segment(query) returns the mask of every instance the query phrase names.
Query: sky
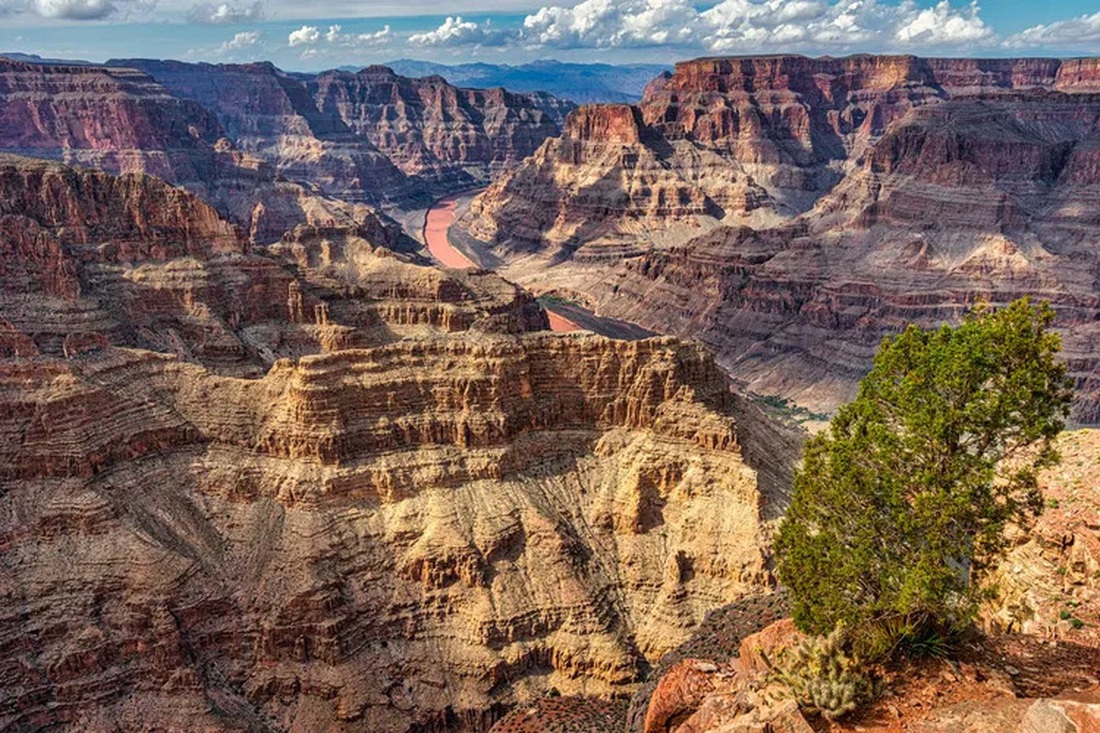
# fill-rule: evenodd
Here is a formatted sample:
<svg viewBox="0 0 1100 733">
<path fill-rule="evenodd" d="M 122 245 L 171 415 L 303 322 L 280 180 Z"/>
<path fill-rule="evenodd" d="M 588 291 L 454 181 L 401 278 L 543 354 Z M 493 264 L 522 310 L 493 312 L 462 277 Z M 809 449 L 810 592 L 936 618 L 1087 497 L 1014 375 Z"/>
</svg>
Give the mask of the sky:
<svg viewBox="0 0 1100 733">
<path fill-rule="evenodd" d="M 790 53 L 842 55 L 859 52 L 911 53 L 921 55 L 1008 56 L 1038 55 L 1059 56 L 1100 55 L 1100 0 L 986 0 L 982 3 L 965 0 L 720 0 L 701 3 L 684 0 L 559 0 L 557 5 L 525 0 L 185 0 L 0 0 L 0 52 L 18 52 L 99 62 L 112 58 L 166 58 L 227 63 L 269 59 L 287 70 L 310 70 L 410 58 L 447 63 L 516 63 L 549 58 L 575 62 L 666 63 L 706 55 Z"/>
</svg>

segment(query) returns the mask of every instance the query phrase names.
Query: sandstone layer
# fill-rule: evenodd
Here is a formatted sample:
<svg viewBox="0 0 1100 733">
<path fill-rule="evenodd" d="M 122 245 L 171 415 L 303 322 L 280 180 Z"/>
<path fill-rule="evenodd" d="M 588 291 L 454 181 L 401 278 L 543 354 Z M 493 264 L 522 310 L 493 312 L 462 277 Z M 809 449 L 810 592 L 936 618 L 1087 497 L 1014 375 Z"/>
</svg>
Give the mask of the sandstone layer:
<svg viewBox="0 0 1100 733">
<path fill-rule="evenodd" d="M 541 93 L 516 94 L 500 89 L 485 90 L 456 88 L 439 77 L 406 78 L 378 65 L 356 72 L 332 71 L 313 76 L 285 73 L 269 63 L 211 65 L 141 59 L 111 60 L 111 66 L 136 68 L 152 76 L 176 97 L 194 101 L 215 113 L 231 139 L 242 150 L 263 157 L 288 179 L 309 182 L 329 195 L 348 200 L 402 206 L 426 204 L 428 194 L 467 188 L 530 155 L 547 138 L 557 134 L 572 104 Z"/>
<path fill-rule="evenodd" d="M 401 77 L 385 66 L 370 66 L 357 72 L 331 71 L 316 76 L 307 85 L 319 111 L 338 120 L 382 151 L 406 174 L 446 183 L 453 187 L 468 186 L 526 158 L 547 138 L 557 134 L 565 113 L 573 106 L 543 94 L 516 94 L 500 88 L 487 90 L 455 88 L 438 75 L 416 79 Z"/>
<path fill-rule="evenodd" d="M 887 692 L 839 722 L 814 721 L 816 730 L 945 733 L 1063 731 L 1067 733 L 1092 731 L 1100 721 L 1100 550 L 1096 536 L 1100 526 L 1100 430 L 1088 429 L 1064 432 L 1056 442 L 1063 463 L 1040 473 L 1039 482 L 1045 506 L 1033 528 L 1012 530 L 1012 548 L 986 580 L 992 592 L 978 616 L 983 632 L 973 631 L 950 647 L 951 659 L 921 658 L 873 667 Z M 635 692 L 626 711 L 609 710 L 603 701 L 586 698 L 555 698 L 538 705 L 519 706 L 491 732 L 558 730 L 580 733 L 621 730 L 631 733 L 736 733 L 765 730 L 807 733 L 811 729 L 796 710 L 775 706 L 775 690 L 766 694 L 768 666 L 802 638 L 791 620 L 783 592 L 739 601 L 711 612 L 687 641 L 663 657 Z M 612 723 L 601 723 L 601 716 L 615 716 Z"/>
<path fill-rule="evenodd" d="M 841 59 L 787 57 L 704 59 L 684 63 L 652 83 L 640 105 L 585 106 L 571 116 L 562 134 L 476 199 L 463 226 L 507 258 L 506 274 L 538 291 L 551 291 L 580 300 L 604 315 L 623 318 L 664 333 L 699 337 L 711 347 L 723 367 L 754 391 L 790 397 L 816 411 L 828 411 L 850 396 L 881 337 L 912 321 L 926 326 L 954 319 L 978 299 L 1000 304 L 1024 295 L 1050 300 L 1058 310 L 1067 360 L 1080 389 L 1075 418 L 1089 423 L 1098 419 L 1096 330 L 1100 172 L 1100 60 L 993 59 L 988 60 L 858 56 Z"/>
<path fill-rule="evenodd" d="M 247 231 L 251 241 L 268 244 L 299 224 L 326 226 L 379 216 L 365 206 L 398 209 L 426 206 L 434 196 L 475 185 L 506 166 L 515 165 L 558 130 L 571 105 L 545 95 L 458 89 L 437 78 L 411 80 L 375 66 L 358 75 L 333 72 L 314 79 L 286 74 L 270 64 L 218 65 L 142 60 L 111 61 L 108 66 L 32 64 L 0 58 L 0 151 L 60 161 L 117 174 L 148 173 L 197 194 Z"/>
<path fill-rule="evenodd" d="M 210 186 L 216 165 L 215 143 L 225 134 L 216 117 L 196 103 L 176 98 L 150 77 L 134 70 L 76 66 L 51 66 L 22 63 L 0 58 L 0 149 L 19 154 L 48 158 L 118 173 L 142 172 L 197 189 Z"/>
<path fill-rule="evenodd" d="M 264 244 L 280 238 L 286 230 L 303 223 L 324 225 L 355 222 L 378 215 L 362 205 L 329 198 L 313 183 L 299 184 L 286 180 L 267 159 L 238 150 L 215 115 L 197 103 L 174 95 L 150 77 L 133 69 L 86 66 L 53 66 L 15 62 L 0 58 L 0 151 L 119 174 L 139 173 L 154 176 L 198 195 L 246 230 L 250 239 Z M 394 171 L 398 184 L 405 178 Z"/>
<path fill-rule="evenodd" d="M 270 247 L 256 246 L 200 199 L 154 178 L 72 170 L 58 163 L 0 158 L 0 546 L 0 727 L 47 729 L 371 730 L 375 731 L 486 730 L 513 705 L 530 702 L 551 691 L 609 699 L 629 694 L 649 664 L 689 635 L 709 609 L 771 587 L 768 536 L 782 506 L 796 439 L 787 434 L 771 448 L 753 440 L 761 413 L 731 393 L 723 375 L 701 349 L 672 340 L 612 341 L 589 334 L 548 334 L 545 314 L 526 293 L 486 271 L 446 272 L 421 265 L 390 227 L 300 225 Z"/>
</svg>

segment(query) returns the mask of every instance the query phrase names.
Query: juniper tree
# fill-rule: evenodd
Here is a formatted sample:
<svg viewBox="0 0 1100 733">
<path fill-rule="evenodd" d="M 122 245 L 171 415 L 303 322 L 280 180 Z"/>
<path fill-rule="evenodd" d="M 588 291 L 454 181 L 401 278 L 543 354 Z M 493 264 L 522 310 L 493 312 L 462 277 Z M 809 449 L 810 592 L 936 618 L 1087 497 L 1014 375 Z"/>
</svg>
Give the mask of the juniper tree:
<svg viewBox="0 0 1100 733">
<path fill-rule="evenodd" d="M 980 599 L 982 575 L 1005 552 L 1009 525 L 1027 526 L 1043 508 L 1036 474 L 1059 460 L 1053 442 L 1063 427 L 1073 393 L 1064 366 L 1056 358 L 1061 339 L 1049 329 L 1055 314 L 1046 302 L 1036 307 L 1024 298 L 998 311 L 979 306 L 960 324 L 927 331 L 913 326 L 883 341 L 854 401 L 841 408 L 827 431 L 809 439 L 794 482 L 792 504 L 777 536 L 778 575 L 791 592 L 795 624 L 805 631 L 825 634 L 838 624 L 887 637 L 887 647 L 917 624 L 948 625 L 971 620 Z"/>
</svg>

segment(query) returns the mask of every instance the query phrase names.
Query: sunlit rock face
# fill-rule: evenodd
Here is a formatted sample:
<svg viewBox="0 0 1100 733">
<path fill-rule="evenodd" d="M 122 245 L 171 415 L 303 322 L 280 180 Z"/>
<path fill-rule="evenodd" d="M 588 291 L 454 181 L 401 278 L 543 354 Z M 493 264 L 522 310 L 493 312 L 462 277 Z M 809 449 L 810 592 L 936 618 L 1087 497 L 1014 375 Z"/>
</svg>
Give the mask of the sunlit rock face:
<svg viewBox="0 0 1100 733">
<path fill-rule="evenodd" d="M 399 76 L 385 66 L 371 66 L 354 73 L 339 71 L 324 72 L 308 82 L 309 91 L 321 112 L 334 117 L 385 153 L 405 174 L 455 185 L 487 178 L 489 174 L 518 163 L 534 151 L 547 138 L 557 134 L 565 114 L 573 106 L 543 94 L 516 94 L 500 88 L 485 90 L 456 88 L 437 76 L 415 79 Z"/>
<path fill-rule="evenodd" d="M 629 342 L 547 331 L 546 315 L 526 292 L 487 271 L 451 272 L 428 267 L 382 222 L 344 226 L 300 225 L 270 246 L 258 245 L 197 197 L 144 174 L 112 175 L 6 155 L 0 161 L 0 567 L 0 727 L 90 729 L 487 730 L 507 709 L 556 691 L 610 699 L 633 691 L 648 663 L 690 635 L 709 609 L 772 587 L 767 541 L 781 506 L 798 440 L 731 393 L 725 378 L 702 349 L 668 338 Z"/>
</svg>

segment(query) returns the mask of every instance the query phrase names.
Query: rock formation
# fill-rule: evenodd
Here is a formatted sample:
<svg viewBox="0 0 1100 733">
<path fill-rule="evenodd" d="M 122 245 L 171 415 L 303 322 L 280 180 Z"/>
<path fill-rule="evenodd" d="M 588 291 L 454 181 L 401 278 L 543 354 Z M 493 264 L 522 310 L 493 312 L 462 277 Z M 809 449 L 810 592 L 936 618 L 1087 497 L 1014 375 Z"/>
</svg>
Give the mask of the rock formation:
<svg viewBox="0 0 1100 733">
<path fill-rule="evenodd" d="M 952 647 L 952 661 L 924 658 L 873 667 L 889 692 L 829 728 L 836 731 L 911 730 L 929 733 L 1005 731 L 1090 731 L 1100 722 L 1100 682 L 1095 674 L 1100 661 L 1100 551 L 1097 541 L 1097 521 L 1100 431 L 1088 429 L 1063 433 L 1056 443 L 1064 462 L 1039 474 L 1039 482 L 1046 508 L 1029 531 L 1014 530 L 1016 545 L 987 580 L 994 591 L 978 618 L 988 635 L 973 632 Z M 491 732 L 541 730 L 700 733 L 767 730 L 807 732 L 811 729 L 795 709 L 775 705 L 775 689 L 768 693 L 767 667 L 802 638 L 792 623 L 783 592 L 743 600 L 712 611 L 687 641 L 661 659 L 635 693 L 625 714 L 608 709 L 602 701 L 585 698 L 554 698 L 541 705 L 520 706 Z M 612 724 L 595 724 L 600 715 L 618 715 Z"/>
<path fill-rule="evenodd" d="M 131 69 L 90 66 L 57 66 L 21 63 L 0 59 L 0 151 L 59 161 L 118 174 L 141 173 L 154 176 L 195 193 L 246 229 L 251 240 L 270 243 L 296 224 L 356 220 L 364 216 L 362 207 L 327 198 L 311 184 L 304 186 L 285 181 L 266 159 L 238 151 L 215 115 L 192 100 L 175 97 L 150 77 Z"/>
<path fill-rule="evenodd" d="M 53 66 L 22 63 L 0 58 L 0 149 L 118 173 L 145 172 L 195 190 L 210 186 L 215 170 L 215 144 L 225 133 L 215 116 L 196 103 L 175 98 L 151 78 L 134 70 L 81 66 Z"/>
<path fill-rule="evenodd" d="M 530 160 L 491 186 L 472 206 L 463 226 L 507 257 L 506 274 L 538 291 L 549 290 L 584 302 L 602 314 L 623 318 L 661 332 L 702 338 L 729 372 L 757 392 L 787 396 L 815 410 L 829 410 L 850 396 L 881 337 L 911 322 L 927 325 L 953 319 L 979 298 L 1000 304 L 1025 294 L 1050 300 L 1058 309 L 1066 356 L 1081 391 L 1074 416 L 1083 421 L 1097 420 L 1096 372 L 1100 364 L 1096 333 L 1096 231 L 1100 221 L 1097 123 L 1100 119 L 1100 60 L 1002 59 L 992 60 L 857 56 L 844 59 L 789 57 L 706 59 L 678 64 L 675 73 L 654 80 L 640 106 L 586 106 L 572 115 L 561 137 L 547 141 Z"/>
<path fill-rule="evenodd" d="M 328 226 L 375 215 L 362 207 L 423 207 L 437 194 L 475 185 L 503 166 L 515 164 L 560 130 L 560 121 L 572 106 L 545 95 L 457 89 L 437 78 L 413 81 L 376 68 L 360 75 L 332 73 L 314 82 L 288 75 L 269 64 L 218 65 L 140 60 L 111 61 L 109 66 L 36 64 L 0 59 L 0 151 L 55 160 L 114 173 L 147 173 L 197 194 L 243 228 L 253 242 L 268 244 L 299 224 Z"/>
<path fill-rule="evenodd" d="M 332 71 L 313 76 L 284 73 L 269 63 L 213 65 L 139 59 L 111 60 L 110 66 L 135 68 L 149 74 L 179 98 L 195 101 L 215 113 L 238 148 L 269 161 L 283 177 L 317 185 L 326 194 L 350 201 L 400 205 L 426 204 L 428 193 L 467 187 L 532 153 L 543 140 L 558 133 L 571 104 L 542 93 L 515 94 L 502 90 L 458 89 L 438 77 L 412 79 L 397 75 L 386 67 L 369 67 L 357 73 Z"/>
<path fill-rule="evenodd" d="M 561 121 L 572 105 L 543 94 L 515 94 L 500 88 L 485 90 L 455 88 L 441 77 L 405 78 L 382 66 L 371 66 L 356 72 L 328 71 L 307 82 L 319 111 L 337 120 L 384 152 L 403 173 L 453 187 L 468 186 L 526 158 L 547 138 L 559 133 Z"/>
<path fill-rule="evenodd" d="M 211 208 L 189 193 L 139 173 L 116 177 L 101 172 L 79 171 L 39 160 L 0 155 L 0 232 L 4 233 L 2 312 L 10 323 L 33 338 L 43 352 L 56 354 L 67 333 L 87 331 L 108 333 L 113 343 L 167 351 L 216 369 L 243 376 L 265 372 L 277 359 L 345 347 L 383 344 L 415 331 L 522 331 L 546 326 L 545 315 L 525 292 L 486 271 L 448 273 L 425 266 L 396 227 L 364 209 L 357 219 L 298 225 L 269 248 L 255 247 Z M 314 312 L 322 304 L 331 314 L 330 322 L 320 323 Z"/>
<path fill-rule="evenodd" d="M 525 292 L 485 271 L 445 272 L 426 267 L 381 220 L 352 226 L 299 225 L 271 247 L 255 245 L 198 198 L 146 175 L 77 171 L 53 162 L 0 158 L 0 610 L 0 727 L 147 730 L 165 728 L 398 731 L 485 730 L 511 706 L 536 700 L 550 690 L 609 699 L 629 693 L 648 665 L 689 635 L 710 608 L 771 587 L 767 539 L 781 507 L 793 445 L 781 441 L 767 451 L 749 437 L 763 416 L 730 392 L 724 377 L 702 350 L 666 338 L 632 342 L 546 332 L 546 316 Z"/>
</svg>

